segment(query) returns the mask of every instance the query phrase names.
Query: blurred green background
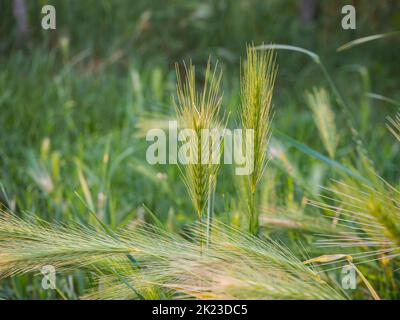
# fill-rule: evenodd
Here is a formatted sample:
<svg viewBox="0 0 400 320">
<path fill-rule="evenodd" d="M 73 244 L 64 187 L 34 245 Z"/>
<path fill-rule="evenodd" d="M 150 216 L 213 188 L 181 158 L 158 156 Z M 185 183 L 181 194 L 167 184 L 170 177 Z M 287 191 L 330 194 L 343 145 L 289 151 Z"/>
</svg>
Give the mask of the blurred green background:
<svg viewBox="0 0 400 320">
<path fill-rule="evenodd" d="M 224 108 L 231 112 L 230 122 L 233 126 L 237 120 L 235 111 L 239 105 L 239 85 L 240 63 L 247 44 L 287 44 L 302 47 L 318 54 L 345 100 L 370 157 L 376 163 L 381 175 L 392 182 L 398 183 L 399 148 L 385 128 L 385 119 L 399 111 L 399 37 L 384 38 L 338 53 L 336 49 L 345 43 L 364 36 L 400 30 L 400 1 L 280 1 L 276 0 L 166 1 L 118 0 L 22 1 L 0 0 L 0 204 L 20 215 L 37 214 L 46 219 L 62 221 L 72 219 L 89 222 L 88 207 L 114 229 L 139 219 L 149 219 L 148 212 L 152 212 L 172 230 L 195 219 L 191 205 L 177 168 L 170 166 L 151 167 L 145 161 L 146 142 L 143 133 L 152 120 L 173 115 L 172 98 L 175 94 L 175 63 L 191 59 L 198 67 L 198 79 L 202 78 L 202 68 L 210 55 L 213 62 L 218 60 L 223 70 Z M 279 69 L 273 102 L 275 110 L 273 128 L 327 157 L 303 94 L 316 86 L 331 89 L 319 66 L 306 55 L 288 51 L 278 51 Z M 274 176 L 275 203 L 299 209 L 304 194 L 336 176 L 331 167 L 284 142 L 274 133 L 274 142 L 285 151 L 285 157 L 272 162 L 267 175 Z M 234 189 L 228 168 L 222 168 L 222 178 L 218 181 L 216 211 L 220 217 L 233 223 L 238 220 Z M 335 160 L 357 168 L 357 157 L 346 122 L 347 114 L 342 113 L 331 93 L 340 142 Z M 50 293 L 36 290 L 35 279 L 23 276 L 0 286 L 1 297 L 41 297 Z M 341 7 L 346 4 L 353 4 L 357 11 L 357 30 L 342 30 L 341 25 Z M 41 9 L 46 3 L 56 7 L 56 30 L 42 30 L 41 25 Z M 16 2 L 26 10 L 26 25 L 20 11 L 16 14 Z M 84 283 L 78 281 L 70 297 L 84 289 Z M 371 99 L 371 93 L 392 99 Z"/>
</svg>

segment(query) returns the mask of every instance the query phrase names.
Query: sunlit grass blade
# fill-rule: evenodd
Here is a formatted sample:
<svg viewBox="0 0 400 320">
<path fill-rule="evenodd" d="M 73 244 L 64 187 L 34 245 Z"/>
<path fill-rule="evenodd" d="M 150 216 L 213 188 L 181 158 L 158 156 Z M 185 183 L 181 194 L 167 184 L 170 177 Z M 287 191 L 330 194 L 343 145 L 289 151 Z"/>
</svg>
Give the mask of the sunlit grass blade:
<svg viewBox="0 0 400 320">
<path fill-rule="evenodd" d="M 346 259 L 349 266 L 355 270 L 362 280 L 370 292 L 372 296 L 375 300 L 381 300 L 375 290 L 364 275 L 363 274 L 352 261 L 353 260 L 352 256 L 348 255 L 338 254 L 334 254 L 336 255 L 325 255 L 307 260 L 308 261 L 304 261 L 304 264 L 317 263 L 327 263 L 334 262 L 338 260 Z"/>
<path fill-rule="evenodd" d="M 390 32 L 381 34 L 377 34 L 364 37 L 356 39 L 345 44 L 336 49 L 338 50 L 336 51 L 340 52 L 368 42 L 380 39 L 399 35 L 400 31 L 392 31 L 394 32 Z"/>
<path fill-rule="evenodd" d="M 365 94 L 368 98 L 382 101 L 386 102 L 392 105 L 399 106 L 400 108 L 400 102 L 382 95 L 374 93 L 369 92 Z"/>
<path fill-rule="evenodd" d="M 307 55 L 314 61 L 317 63 L 320 63 L 320 59 L 318 55 L 315 53 L 309 50 L 305 49 L 301 47 L 291 45 L 275 44 L 271 44 L 269 45 L 264 45 L 256 46 L 255 49 L 258 50 L 275 50 L 277 49 L 286 50 L 299 52 Z"/>
</svg>

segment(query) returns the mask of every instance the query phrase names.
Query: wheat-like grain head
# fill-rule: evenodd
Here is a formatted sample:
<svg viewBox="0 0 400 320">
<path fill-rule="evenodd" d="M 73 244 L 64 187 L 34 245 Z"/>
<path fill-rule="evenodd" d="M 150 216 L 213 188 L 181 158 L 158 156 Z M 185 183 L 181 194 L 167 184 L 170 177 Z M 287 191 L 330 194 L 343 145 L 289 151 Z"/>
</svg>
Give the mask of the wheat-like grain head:
<svg viewBox="0 0 400 320">
<path fill-rule="evenodd" d="M 317 242 L 320 247 L 328 248 L 335 247 L 341 248 L 342 253 L 350 254 L 355 249 L 361 249 L 360 253 L 352 255 L 356 262 L 364 262 L 376 260 L 381 260 L 398 259 L 400 256 L 400 191 L 377 175 L 377 179 L 370 185 L 365 184 L 353 179 L 348 178 L 343 181 L 335 181 L 330 188 L 323 188 L 328 192 L 321 198 L 325 198 L 328 202 L 310 201 L 311 205 L 321 208 L 327 213 L 333 214 L 333 219 L 337 225 L 341 227 L 342 231 L 338 235 L 324 234 Z"/>
<path fill-rule="evenodd" d="M 270 132 L 271 112 L 272 108 L 271 103 L 274 85 L 277 72 L 276 59 L 273 51 L 257 51 L 252 47 L 247 47 L 247 58 L 243 65 L 241 80 L 241 102 L 240 117 L 244 129 L 254 129 L 254 170 L 250 177 L 250 183 L 253 193 L 257 185 L 263 174 L 266 162 L 266 153 Z"/>
<path fill-rule="evenodd" d="M 203 129 L 216 129 L 221 128 L 221 123 L 219 117 L 219 113 L 222 100 L 222 96 L 220 92 L 220 84 L 222 73 L 215 65 L 213 72 L 211 71 L 210 60 L 206 67 L 203 87 L 199 91 L 196 85 L 195 76 L 195 67 L 190 63 L 184 65 L 185 79 L 181 78 L 179 66 L 176 64 L 177 84 L 177 100 L 175 107 L 180 129 L 192 129 L 196 134 L 195 140 L 189 139 L 190 145 L 189 156 L 185 155 L 187 162 L 182 171 L 184 181 L 199 219 L 201 219 L 205 207 L 207 203 L 207 199 L 218 169 L 218 164 L 212 162 L 212 150 L 213 146 L 207 145 L 202 145 L 201 138 Z M 207 163 L 203 162 L 206 153 L 208 156 Z M 196 161 L 192 161 L 194 156 L 196 157 Z"/>
<path fill-rule="evenodd" d="M 256 233 L 258 228 L 258 217 L 256 205 L 256 192 L 257 186 L 263 175 L 267 161 L 266 157 L 268 142 L 270 135 L 271 109 L 272 109 L 271 103 L 274 85 L 277 72 L 276 59 L 273 51 L 258 51 L 250 46 L 247 49 L 247 57 L 242 67 L 241 84 L 241 100 L 240 117 L 243 129 L 249 129 L 253 130 L 253 150 L 246 150 L 246 155 L 250 156 L 250 161 L 253 161 L 253 170 L 251 174 L 245 178 L 246 199 L 249 214 L 250 226 L 249 228 L 251 233 Z"/>
<path fill-rule="evenodd" d="M 313 114 L 314 121 L 318 129 L 320 136 L 325 147 L 330 157 L 334 159 L 338 140 L 337 132 L 336 130 L 335 115 L 331 108 L 329 96 L 327 92 L 324 88 L 313 88 L 313 92 L 306 92 L 306 99 L 309 106 Z"/>
</svg>

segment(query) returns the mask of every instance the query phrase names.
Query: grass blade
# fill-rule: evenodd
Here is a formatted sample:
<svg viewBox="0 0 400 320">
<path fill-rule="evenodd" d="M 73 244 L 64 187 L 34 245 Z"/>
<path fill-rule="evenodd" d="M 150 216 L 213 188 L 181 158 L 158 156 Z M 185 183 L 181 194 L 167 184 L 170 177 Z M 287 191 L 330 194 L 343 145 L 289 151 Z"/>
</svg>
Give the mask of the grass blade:
<svg viewBox="0 0 400 320">
<path fill-rule="evenodd" d="M 390 32 L 381 34 L 377 34 L 364 37 L 356 39 L 347 43 L 346 43 L 338 48 L 337 47 L 337 52 L 339 52 L 347 50 L 359 45 L 372 41 L 384 38 L 395 36 L 400 34 L 400 31 L 392 31 L 394 32 Z"/>
</svg>

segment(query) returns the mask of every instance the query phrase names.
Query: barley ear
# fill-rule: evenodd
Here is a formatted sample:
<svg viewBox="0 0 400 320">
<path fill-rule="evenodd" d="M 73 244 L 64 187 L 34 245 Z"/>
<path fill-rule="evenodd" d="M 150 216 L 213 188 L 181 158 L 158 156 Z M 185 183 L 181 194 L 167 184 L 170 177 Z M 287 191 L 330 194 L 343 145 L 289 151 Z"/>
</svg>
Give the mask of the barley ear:
<svg viewBox="0 0 400 320">
<path fill-rule="evenodd" d="M 195 67 L 190 63 L 184 66 L 184 79 L 181 78 L 180 70 L 178 66 L 176 67 L 177 81 L 177 100 L 175 103 L 175 107 L 180 128 L 187 129 L 194 133 L 194 138 L 184 141 L 184 144 L 189 146 L 186 154 L 181 154 L 186 163 L 181 168 L 182 176 L 192 202 L 200 222 L 203 217 L 203 213 L 206 208 L 213 179 L 216 179 L 219 164 L 212 161 L 213 151 L 213 145 L 202 143 L 202 130 L 207 129 L 211 130 L 221 128 L 221 123 L 219 118 L 219 114 L 222 98 L 220 91 L 221 72 L 216 65 L 212 71 L 209 60 L 205 72 L 203 87 L 198 90 L 196 86 L 195 71 Z"/>
<path fill-rule="evenodd" d="M 271 103 L 274 85 L 277 72 L 276 57 L 273 51 L 258 51 L 250 46 L 247 49 L 247 57 L 242 66 L 241 83 L 241 100 L 240 117 L 243 129 L 248 129 L 253 130 L 254 135 L 253 150 L 246 150 L 246 155 L 250 156 L 253 166 L 253 170 L 251 174 L 245 177 L 247 210 L 249 215 L 249 232 L 253 234 L 258 234 L 258 212 L 257 187 L 263 175 L 267 161 L 266 153 L 270 135 L 271 113 L 272 107 Z"/>
</svg>

